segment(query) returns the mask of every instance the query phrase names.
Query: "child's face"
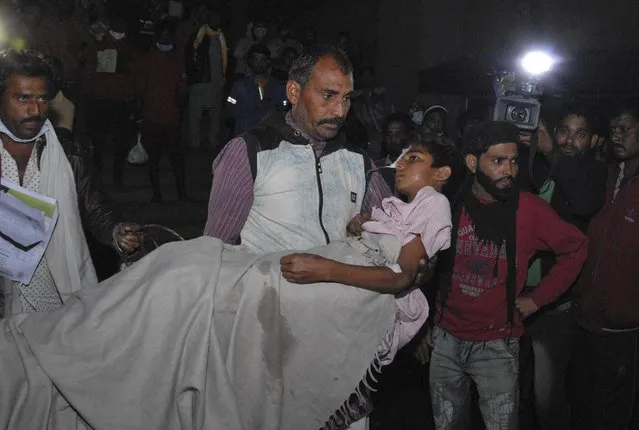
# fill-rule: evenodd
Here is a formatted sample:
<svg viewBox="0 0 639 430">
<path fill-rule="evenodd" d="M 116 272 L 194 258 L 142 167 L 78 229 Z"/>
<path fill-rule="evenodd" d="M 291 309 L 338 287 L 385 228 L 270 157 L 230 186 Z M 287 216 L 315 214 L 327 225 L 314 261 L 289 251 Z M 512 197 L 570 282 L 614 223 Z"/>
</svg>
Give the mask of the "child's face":
<svg viewBox="0 0 639 430">
<path fill-rule="evenodd" d="M 411 200 L 416 196 L 420 189 L 426 186 L 430 186 L 437 189 L 441 183 L 442 179 L 442 168 L 432 167 L 433 159 L 426 148 L 418 145 L 412 145 L 406 153 L 397 163 L 395 179 L 396 179 L 396 188 L 398 192 L 407 196 Z"/>
</svg>

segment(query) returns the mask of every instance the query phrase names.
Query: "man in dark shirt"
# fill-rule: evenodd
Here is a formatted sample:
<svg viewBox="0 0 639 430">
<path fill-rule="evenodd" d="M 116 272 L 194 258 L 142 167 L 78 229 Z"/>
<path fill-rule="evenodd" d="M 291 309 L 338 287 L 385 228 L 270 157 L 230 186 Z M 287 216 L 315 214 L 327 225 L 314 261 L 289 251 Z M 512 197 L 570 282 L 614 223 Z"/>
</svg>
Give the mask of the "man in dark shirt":
<svg viewBox="0 0 639 430">
<path fill-rule="evenodd" d="M 589 113 L 579 106 L 568 106 L 563 109 L 559 122 L 554 130 L 554 140 L 546 121 L 542 121 L 534 137 L 534 143 L 527 153 L 535 157 L 532 164 L 526 162 L 522 167 L 528 171 L 529 187 L 540 197 L 549 202 L 563 220 L 572 224 L 586 234 L 589 221 L 603 205 L 607 166 L 596 158 L 592 148 L 600 138 L 592 132 L 594 121 Z M 565 388 L 565 377 L 571 357 L 574 323 L 571 307 L 570 291 L 558 300 L 548 305 L 533 317 L 526 321 L 526 331 L 532 345 L 534 367 L 533 376 L 535 410 L 540 429 L 545 430 L 570 428 L 570 417 Z M 541 279 L 549 273 L 554 263 L 554 256 L 549 253 L 542 253 L 530 266 L 526 283 L 528 291 L 535 291 Z"/>
<path fill-rule="evenodd" d="M 219 16 L 203 9 L 197 19 L 200 24 L 199 29 L 189 37 L 185 50 L 185 62 L 189 88 L 187 114 L 187 124 L 186 146 L 196 148 L 200 146 L 200 128 L 204 111 L 208 112 L 209 125 L 208 132 L 208 141 L 213 146 L 217 143 L 216 139 L 218 134 L 221 109 L 221 94 L 226 68 L 226 45 L 224 36 L 219 27 Z"/>
<path fill-rule="evenodd" d="M 229 116 L 235 119 L 235 135 L 239 135 L 248 130 L 258 125 L 268 112 L 276 110 L 285 111 L 287 104 L 285 85 L 269 74 L 270 60 L 270 52 L 267 46 L 260 44 L 254 44 L 249 50 L 247 56 L 248 74 L 234 83 L 227 101 Z"/>
</svg>

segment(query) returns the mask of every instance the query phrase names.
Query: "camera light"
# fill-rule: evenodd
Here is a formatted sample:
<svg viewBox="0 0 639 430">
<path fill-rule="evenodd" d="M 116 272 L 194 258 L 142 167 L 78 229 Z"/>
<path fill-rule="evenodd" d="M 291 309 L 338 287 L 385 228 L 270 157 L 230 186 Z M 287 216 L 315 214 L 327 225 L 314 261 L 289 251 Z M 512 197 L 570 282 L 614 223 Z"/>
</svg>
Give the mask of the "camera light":
<svg viewBox="0 0 639 430">
<path fill-rule="evenodd" d="M 537 76 L 545 73 L 551 70 L 554 62 L 552 57 L 548 54 L 544 52 L 538 51 L 533 51 L 525 54 L 520 63 L 523 70 L 532 75 Z"/>
</svg>

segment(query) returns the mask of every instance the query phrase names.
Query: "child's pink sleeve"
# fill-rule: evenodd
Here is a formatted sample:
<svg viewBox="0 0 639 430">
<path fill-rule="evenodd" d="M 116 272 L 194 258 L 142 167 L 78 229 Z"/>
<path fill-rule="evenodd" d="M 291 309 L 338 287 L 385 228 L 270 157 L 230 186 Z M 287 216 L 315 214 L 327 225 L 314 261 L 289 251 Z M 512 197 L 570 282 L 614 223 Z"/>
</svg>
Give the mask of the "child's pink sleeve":
<svg viewBox="0 0 639 430">
<path fill-rule="evenodd" d="M 434 257 L 439 251 L 447 249 L 451 246 L 451 231 L 452 227 L 450 206 L 447 198 L 441 194 L 435 194 L 426 199 L 418 205 L 411 214 L 411 221 L 409 227 L 412 233 L 416 235 L 420 235 L 426 253 L 429 258 Z"/>
</svg>

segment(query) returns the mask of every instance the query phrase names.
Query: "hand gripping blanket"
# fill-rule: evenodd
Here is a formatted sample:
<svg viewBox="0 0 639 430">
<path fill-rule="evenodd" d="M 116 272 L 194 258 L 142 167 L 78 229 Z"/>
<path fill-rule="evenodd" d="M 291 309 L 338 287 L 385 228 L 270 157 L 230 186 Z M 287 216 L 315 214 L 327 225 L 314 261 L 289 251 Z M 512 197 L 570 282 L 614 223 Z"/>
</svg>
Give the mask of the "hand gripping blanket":
<svg viewBox="0 0 639 430">
<path fill-rule="evenodd" d="M 0 322 L 0 429 L 148 429 L 293 430 L 321 428 L 332 419 L 332 428 L 347 426 L 348 418 L 335 425 L 334 415 L 354 391 L 380 353 L 380 344 L 391 333 L 396 320 L 395 298 L 340 284 L 322 283 L 306 285 L 289 284 L 281 277 L 279 260 L 284 253 L 253 255 L 242 247 L 225 245 L 217 239 L 207 237 L 165 245 L 123 272 L 103 282 L 75 293 L 60 310 L 50 313 L 17 315 Z M 380 264 L 380 250 L 370 248 L 366 253 L 344 241 L 335 243 L 309 251 L 350 264 L 368 265 Z"/>
</svg>

